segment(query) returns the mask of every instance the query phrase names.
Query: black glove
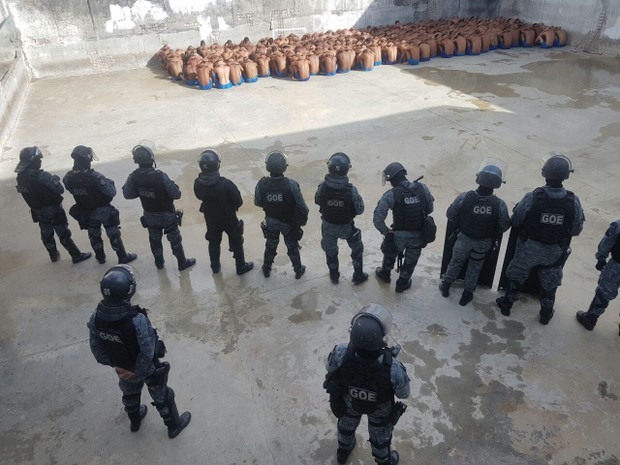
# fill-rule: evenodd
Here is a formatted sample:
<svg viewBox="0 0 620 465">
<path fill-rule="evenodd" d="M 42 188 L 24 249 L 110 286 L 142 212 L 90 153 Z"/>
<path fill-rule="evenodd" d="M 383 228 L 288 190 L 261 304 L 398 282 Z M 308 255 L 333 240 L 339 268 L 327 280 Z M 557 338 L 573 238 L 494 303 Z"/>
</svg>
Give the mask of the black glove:
<svg viewBox="0 0 620 465">
<path fill-rule="evenodd" d="M 604 269 L 607 263 L 605 259 L 598 259 L 596 266 L 595 265 L 596 270 L 601 271 Z"/>
</svg>

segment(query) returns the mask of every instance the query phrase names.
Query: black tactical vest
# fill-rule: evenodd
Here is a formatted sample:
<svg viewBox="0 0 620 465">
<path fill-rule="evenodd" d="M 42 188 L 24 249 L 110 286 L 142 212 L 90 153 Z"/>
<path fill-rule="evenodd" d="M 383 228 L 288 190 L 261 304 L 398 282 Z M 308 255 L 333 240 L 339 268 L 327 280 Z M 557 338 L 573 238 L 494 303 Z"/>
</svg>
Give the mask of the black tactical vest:
<svg viewBox="0 0 620 465">
<path fill-rule="evenodd" d="M 37 170 L 27 170 L 17 174 L 17 184 L 16 189 L 23 197 L 30 208 L 34 210 L 49 206 L 56 206 L 60 205 L 63 199 L 62 195 L 56 193 L 41 183 L 39 179 L 43 171 Z"/>
<path fill-rule="evenodd" d="M 141 201 L 143 209 L 148 212 L 174 212 L 173 200 L 169 195 L 166 190 L 161 172 L 152 168 L 151 170 L 136 170 L 131 175 L 131 181 Z"/>
<path fill-rule="evenodd" d="M 353 408 L 358 412 L 364 414 L 372 414 L 380 404 L 392 402 L 394 397 L 394 391 L 391 379 L 391 373 L 392 355 L 388 348 L 383 349 L 383 362 L 378 359 L 370 363 L 355 355 L 354 347 L 349 344 L 344 360 L 339 368 L 343 377 L 343 391 L 349 394 L 352 399 Z"/>
<path fill-rule="evenodd" d="M 293 218 L 295 207 L 295 202 L 290 184 L 288 178 L 283 177 L 263 177 L 260 182 L 260 193 L 261 199 L 266 216 L 272 218 L 285 222 L 290 222 Z"/>
<path fill-rule="evenodd" d="M 200 208 L 200 212 L 202 212 L 208 224 L 222 223 L 229 218 L 235 215 L 236 210 L 229 207 L 226 201 L 227 197 L 225 178 L 220 177 L 216 183 L 212 184 L 207 184 L 201 181 L 200 176 L 195 183 L 195 194 L 202 202 Z"/>
<path fill-rule="evenodd" d="M 91 169 L 87 171 L 72 171 L 67 174 L 67 189 L 70 190 L 74 197 L 77 205 L 82 209 L 89 210 L 109 205 L 112 199 L 101 192 L 99 182 Z"/>
<path fill-rule="evenodd" d="M 131 370 L 135 365 L 139 351 L 139 347 L 133 322 L 133 318 L 139 313 L 138 306 L 131 306 L 127 316 L 118 321 L 106 321 L 97 313 L 95 319 L 95 328 L 98 336 L 104 347 L 105 353 L 110 359 L 112 365 Z"/>
<path fill-rule="evenodd" d="M 411 190 L 403 188 L 402 184 L 392 189 L 394 198 L 393 219 L 393 229 L 409 231 L 421 230 L 424 224 L 424 219 L 426 215 L 426 202 L 422 186 L 416 182 Z"/>
<path fill-rule="evenodd" d="M 536 188 L 533 194 L 533 201 L 530 209 L 526 216 L 523 224 L 523 228 L 528 237 L 538 242 L 545 244 L 561 244 L 570 236 L 569 232 L 572 227 L 575 217 L 575 204 L 574 193 L 567 191 L 567 195 L 563 198 L 557 199 L 550 198 L 544 188 Z"/>
<path fill-rule="evenodd" d="M 620 235 L 616 238 L 616 242 L 611 251 L 611 253 L 613 260 L 619 263 L 620 263 Z"/>
<path fill-rule="evenodd" d="M 348 183 L 345 189 L 336 190 L 323 183 L 321 189 L 319 196 L 320 204 L 320 211 L 323 220 L 329 223 L 341 225 L 351 223 L 356 215 L 355 209 L 353 203 L 352 185 Z"/>
<path fill-rule="evenodd" d="M 474 191 L 470 191 L 466 195 L 463 203 L 459 211 L 459 228 L 464 234 L 473 239 L 484 239 L 493 237 L 496 233 L 499 214 L 500 200 L 495 195 L 483 196 Z"/>
</svg>

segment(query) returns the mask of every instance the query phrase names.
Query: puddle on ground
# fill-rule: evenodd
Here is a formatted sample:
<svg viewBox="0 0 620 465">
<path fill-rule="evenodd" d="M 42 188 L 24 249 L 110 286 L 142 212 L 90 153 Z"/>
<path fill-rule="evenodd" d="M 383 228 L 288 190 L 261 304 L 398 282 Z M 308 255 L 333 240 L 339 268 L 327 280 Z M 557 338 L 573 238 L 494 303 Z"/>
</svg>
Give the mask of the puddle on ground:
<svg viewBox="0 0 620 465">
<path fill-rule="evenodd" d="M 465 94 L 490 94 L 503 98 L 520 98 L 518 87 L 533 87 L 549 95 L 569 97 L 570 101 L 553 106 L 558 107 L 584 109 L 599 105 L 607 106 L 616 111 L 620 111 L 620 101 L 617 97 L 617 92 L 606 92 L 606 87 L 618 87 L 620 72 L 620 59 L 608 57 L 582 57 L 567 52 L 559 54 L 555 59 L 534 62 L 515 68 L 515 73 L 494 75 L 481 72 L 474 72 L 436 68 L 432 66 L 404 69 L 400 72 L 411 74 L 426 80 L 427 85 L 443 85 Z"/>
</svg>

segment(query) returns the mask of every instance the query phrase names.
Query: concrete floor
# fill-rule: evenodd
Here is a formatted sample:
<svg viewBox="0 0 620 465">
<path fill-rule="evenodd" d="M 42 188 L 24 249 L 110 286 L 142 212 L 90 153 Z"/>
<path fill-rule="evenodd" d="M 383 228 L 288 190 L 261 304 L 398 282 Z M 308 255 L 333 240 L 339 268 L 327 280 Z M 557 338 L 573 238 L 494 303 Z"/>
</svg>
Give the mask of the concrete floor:
<svg viewBox="0 0 620 465">
<path fill-rule="evenodd" d="M 575 323 L 574 312 L 588 306 L 596 284 L 594 251 L 609 222 L 619 217 L 620 60 L 555 50 L 515 49 L 480 56 L 433 60 L 417 66 L 381 66 L 372 72 L 314 78 L 305 83 L 268 79 L 229 90 L 198 91 L 169 80 L 158 68 L 35 82 L 0 166 L 1 249 L 0 380 L 0 464 L 143 464 L 335 464 L 336 428 L 322 386 L 325 359 L 334 344 L 347 340 L 350 318 L 367 302 L 381 302 L 393 311 L 393 338 L 403 346 L 400 357 L 412 377 L 412 395 L 393 439 L 403 464 L 619 465 L 620 377 L 617 299 L 591 334 Z M 139 289 L 134 301 L 151 309 L 151 318 L 167 343 L 172 370 L 169 383 L 176 390 L 179 407 L 193 412 L 192 424 L 176 439 L 171 441 L 152 406 L 138 434 L 130 434 L 112 369 L 97 365 L 88 349 L 86 322 L 100 297 L 98 283 L 107 266 L 92 260 L 73 266 L 63 250 L 61 262 L 50 263 L 22 199 L 15 192 L 14 168 L 20 147 L 36 144 L 48 151 L 43 166 L 61 176 L 71 167 L 70 150 L 77 144 L 91 145 L 101 158 L 93 167 L 115 180 L 119 189 L 133 167 L 129 149 L 145 137 L 157 143 L 157 165 L 177 181 L 185 195 L 176 205 L 186 211 L 182 231 L 186 252 L 199 260 L 193 270 L 179 274 L 166 244 L 167 269 L 155 270 L 145 231 L 139 224 L 139 202 L 117 198 L 126 248 L 138 254 Z M 525 296 L 507 319 L 495 309 L 496 290 L 479 289 L 469 307 L 458 306 L 459 288 L 446 300 L 437 291 L 446 208 L 458 193 L 473 187 L 476 169 L 484 156 L 500 157 L 509 163 L 508 182 L 498 193 L 511 207 L 528 191 L 541 184 L 540 159 L 549 150 L 563 151 L 572 158 L 576 171 L 565 185 L 580 196 L 588 219 L 582 235 L 575 239 L 551 324 L 543 328 L 537 321 L 538 302 Z M 357 223 L 364 233 L 366 267 L 370 273 L 381 261 L 380 236 L 372 225 L 372 211 L 383 191 L 379 172 L 391 161 L 403 162 L 412 178 L 422 175 L 434 194 L 439 240 L 425 250 L 415 271 L 413 288 L 402 295 L 374 279 L 354 287 L 347 243 L 341 243 L 341 284 L 331 285 L 320 246 L 320 218 L 312 197 L 326 170 L 325 160 L 337 150 L 352 156 L 351 180 L 365 198 L 367 210 Z M 223 273 L 211 275 L 204 238 L 205 226 L 192 191 L 200 150 L 214 146 L 223 156 L 222 173 L 238 184 L 245 202 L 239 214 L 246 224 L 246 254 L 259 267 L 262 260 L 261 212 L 252 205 L 255 183 L 265 174 L 263 156 L 276 147 L 290 155 L 289 175 L 300 182 L 311 212 L 300 252 L 309 271 L 297 282 L 282 244 L 269 280 L 257 270 L 238 278 L 230 254 L 222 253 Z M 349 464 L 372 463 L 364 419 L 357 434 L 358 444 Z M 90 250 L 86 234 L 71 220 L 75 240 L 85 250 Z"/>
</svg>

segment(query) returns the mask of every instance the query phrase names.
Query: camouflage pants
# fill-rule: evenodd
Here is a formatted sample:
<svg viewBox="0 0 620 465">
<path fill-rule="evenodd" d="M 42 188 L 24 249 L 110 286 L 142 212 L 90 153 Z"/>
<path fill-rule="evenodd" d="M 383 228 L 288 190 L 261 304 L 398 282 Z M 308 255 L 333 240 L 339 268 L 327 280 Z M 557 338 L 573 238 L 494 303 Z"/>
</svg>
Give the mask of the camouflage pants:
<svg viewBox="0 0 620 465">
<path fill-rule="evenodd" d="M 123 250 L 123 245 L 121 237 L 119 213 L 117 209 L 111 205 L 97 208 L 89 212 L 88 231 L 88 235 L 91 245 L 97 256 L 104 254 L 101 226 L 103 226 L 112 248 L 117 253 Z"/>
<path fill-rule="evenodd" d="M 265 238 L 264 266 L 270 269 L 277 254 L 277 249 L 280 239 L 280 234 L 282 234 L 289 258 L 295 271 L 301 268 L 301 259 L 299 251 L 299 239 L 293 235 L 289 224 L 271 220 L 266 221 Z"/>
<path fill-rule="evenodd" d="M 492 239 L 473 239 L 460 232 L 453 247 L 451 260 L 441 280 L 452 284 L 458 277 L 465 264 L 467 268 L 464 281 L 464 289 L 468 291 L 473 292 L 476 288 L 479 276 L 485 261 L 486 256 L 492 245 Z"/>
<path fill-rule="evenodd" d="M 602 315 L 605 311 L 609 302 L 617 297 L 620 284 L 620 263 L 610 258 L 610 260 L 602 271 L 600 275 L 594 299 L 590 310 L 597 316 Z"/>
<path fill-rule="evenodd" d="M 384 404 L 372 414 L 368 414 L 368 429 L 372 453 L 378 463 L 386 463 L 389 459 L 393 427 L 388 419 L 391 409 L 391 404 Z M 350 404 L 350 400 L 345 398 L 347 407 L 345 416 L 341 417 L 338 421 L 338 447 L 347 450 L 351 450 L 355 445 L 355 432 L 361 421 L 361 414 L 355 411 Z"/>
<path fill-rule="evenodd" d="M 163 216 L 155 217 L 145 214 L 145 222 L 148 230 L 150 247 L 155 259 L 163 257 L 163 247 L 162 240 L 164 233 L 170 244 L 173 255 L 176 256 L 183 252 L 182 243 L 182 237 L 178 226 L 176 217 L 172 212 Z"/>
<path fill-rule="evenodd" d="M 351 257 L 355 273 L 360 274 L 363 272 L 363 254 L 364 248 L 360 229 L 356 228 L 353 223 L 346 224 L 342 225 L 334 224 L 322 221 L 322 235 L 321 246 L 325 253 L 328 267 L 330 273 L 337 273 L 339 268 L 338 255 L 338 239 L 345 239 L 351 249 Z"/>
</svg>

